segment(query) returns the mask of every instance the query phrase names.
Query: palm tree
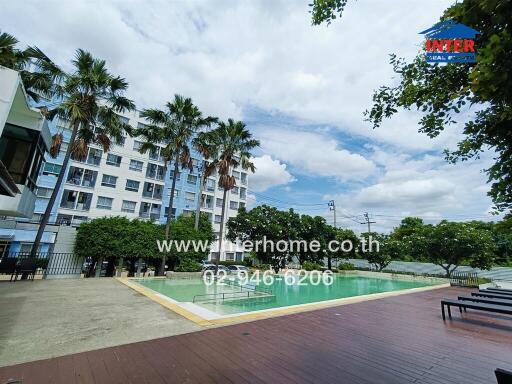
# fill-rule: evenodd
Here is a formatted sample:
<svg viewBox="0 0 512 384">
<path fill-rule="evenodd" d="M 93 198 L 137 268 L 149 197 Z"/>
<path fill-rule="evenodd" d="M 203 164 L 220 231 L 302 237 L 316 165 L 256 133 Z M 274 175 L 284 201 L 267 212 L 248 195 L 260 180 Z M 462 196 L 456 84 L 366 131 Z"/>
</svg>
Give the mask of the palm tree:
<svg viewBox="0 0 512 384">
<path fill-rule="evenodd" d="M 231 174 L 232 169 L 241 166 L 243 170 L 255 171 L 255 166 L 250 160 L 252 150 L 259 146 L 259 141 L 253 138 L 251 133 L 247 130 L 245 124 L 240 121 L 236 122 L 232 119 L 228 119 L 228 123 L 220 122 L 218 128 L 204 135 L 204 140 L 205 152 L 207 153 L 209 162 L 205 170 L 206 177 L 216 170 L 219 176 L 218 183 L 223 190 L 223 201 L 220 226 L 219 247 L 219 255 L 215 262 L 216 266 L 216 270 L 218 270 L 220 255 L 222 249 L 223 233 L 227 192 L 233 188 L 236 184 L 236 180 Z"/>
<path fill-rule="evenodd" d="M 55 92 L 61 101 L 55 108 L 48 111 L 49 118 L 57 117 L 69 122 L 72 128 L 70 141 L 63 162 L 62 167 L 43 216 L 31 252 L 31 257 L 35 256 L 65 174 L 70 156 L 77 160 L 82 161 L 86 159 L 88 150 L 88 145 L 95 144 L 102 146 L 104 151 L 108 152 L 112 143 L 121 143 L 125 132 L 131 135 L 131 127 L 120 119 L 119 113 L 136 108 L 134 103 L 123 95 L 129 85 L 123 78 L 110 74 L 107 69 L 105 61 L 94 58 L 90 53 L 79 49 L 72 63 L 75 70 L 70 74 L 63 74 L 61 82 L 55 85 Z M 53 141 L 50 153 L 54 158 L 58 155 L 63 138 L 62 133 L 58 133 L 53 136 Z"/>
<path fill-rule="evenodd" d="M 165 146 L 161 148 L 160 153 L 165 162 L 165 174 L 170 163 L 174 161 L 174 166 L 165 231 L 165 238 L 168 242 L 170 233 L 170 226 L 172 219 L 172 208 L 173 204 L 177 178 L 180 167 L 183 169 L 187 168 L 192 172 L 193 166 L 189 144 L 195 135 L 218 120 L 212 116 L 204 117 L 198 107 L 193 104 L 191 98 L 185 98 L 179 95 L 175 95 L 173 102 L 167 102 L 165 110 L 153 109 L 146 109 L 142 111 L 140 116 L 147 119 L 150 125 L 137 129 L 134 134 L 141 137 L 145 141 L 139 150 L 142 154 L 150 150 L 154 151 L 158 149 L 157 143 L 161 143 Z M 166 256 L 164 253 L 158 274 L 163 275 L 165 271 Z"/>
<path fill-rule="evenodd" d="M 60 68 L 56 65 L 37 47 L 28 47 L 23 50 L 17 48 L 18 41 L 14 36 L 4 32 L 0 32 L 0 65 L 15 70 L 19 72 L 23 82 L 27 94 L 36 102 L 40 101 L 40 96 L 51 98 L 54 93 L 54 85 L 62 79 L 63 74 Z"/>
</svg>

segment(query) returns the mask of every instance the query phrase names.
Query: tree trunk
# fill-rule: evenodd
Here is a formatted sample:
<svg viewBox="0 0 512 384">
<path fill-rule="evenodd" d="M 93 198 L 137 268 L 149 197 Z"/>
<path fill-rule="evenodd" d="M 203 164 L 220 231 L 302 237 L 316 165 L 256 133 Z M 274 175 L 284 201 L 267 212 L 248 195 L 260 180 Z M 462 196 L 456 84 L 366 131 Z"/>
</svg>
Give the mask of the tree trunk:
<svg viewBox="0 0 512 384">
<path fill-rule="evenodd" d="M 70 157 L 71 154 L 72 144 L 75 140 L 77 132 L 79 128 L 80 124 L 78 121 L 75 121 L 72 132 L 70 140 L 63 162 L 62 167 L 57 179 L 56 183 L 49 200 L 45 211 L 42 217 L 31 251 L 30 257 L 35 258 L 38 249 L 46 226 L 50 218 L 51 212 L 57 196 L 59 192 L 63 179 L 66 172 Z"/>
<path fill-rule="evenodd" d="M 177 153 L 175 159 L 173 178 L 171 187 L 168 212 L 166 224 L 165 235 L 165 241 L 169 241 L 170 230 L 170 226 L 172 218 L 172 209 L 176 184 L 177 176 L 179 168 L 179 153 Z M 164 252 L 161 263 L 158 273 L 158 275 L 163 276 L 165 273 L 166 255 Z"/>
<path fill-rule="evenodd" d="M 206 168 L 204 163 L 203 166 L 203 174 L 201 178 L 200 183 L 199 194 L 197 202 L 195 219 L 195 223 L 194 227 L 196 231 L 199 229 L 199 224 L 200 216 L 201 212 L 200 211 L 203 201 L 203 195 L 204 185 L 206 181 L 204 177 L 205 168 Z"/>
<path fill-rule="evenodd" d="M 219 250 L 218 255 L 215 262 L 216 268 L 216 273 L 218 270 L 218 268 L 221 255 L 222 248 L 223 234 L 224 223 L 225 213 L 226 201 L 227 193 L 228 189 L 224 189 L 223 194 L 223 204 L 221 214 L 220 230 L 219 237 Z"/>
<path fill-rule="evenodd" d="M 142 258 L 139 258 L 138 261 L 137 269 L 136 273 L 136 277 L 140 277 L 142 266 Z"/>
<path fill-rule="evenodd" d="M 328 256 L 328 264 L 327 269 L 330 270 L 332 269 L 332 263 L 331 258 L 332 257 Z"/>
</svg>

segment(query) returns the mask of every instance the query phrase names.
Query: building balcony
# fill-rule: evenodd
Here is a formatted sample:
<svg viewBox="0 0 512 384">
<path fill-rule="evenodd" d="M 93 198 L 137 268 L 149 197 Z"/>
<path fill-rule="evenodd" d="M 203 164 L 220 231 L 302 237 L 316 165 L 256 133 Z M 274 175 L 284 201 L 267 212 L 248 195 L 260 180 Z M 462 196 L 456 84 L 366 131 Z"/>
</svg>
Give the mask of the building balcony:
<svg viewBox="0 0 512 384">
<path fill-rule="evenodd" d="M 34 192 L 26 186 L 17 184 L 17 188 L 21 192 L 11 197 L 7 195 L 0 195 L 0 216 L 9 216 L 31 218 L 34 211 L 35 206 L 36 196 Z"/>
</svg>

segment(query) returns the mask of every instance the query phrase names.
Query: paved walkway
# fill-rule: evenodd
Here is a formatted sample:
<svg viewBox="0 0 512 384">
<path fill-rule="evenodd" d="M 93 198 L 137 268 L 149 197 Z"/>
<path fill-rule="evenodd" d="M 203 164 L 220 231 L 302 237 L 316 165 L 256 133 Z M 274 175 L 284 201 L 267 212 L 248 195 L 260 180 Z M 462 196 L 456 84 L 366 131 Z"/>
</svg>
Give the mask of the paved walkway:
<svg viewBox="0 0 512 384">
<path fill-rule="evenodd" d="M 102 278 L 100 279 L 78 279 L 6 282 L 0 282 L 0 366 L 7 365 L 134 342 L 195 331 L 202 328 L 139 294 L 113 279 Z"/>
<path fill-rule="evenodd" d="M 337 383 L 382 384 L 421 383 L 440 384 L 469 383 L 495 383 L 493 370 L 497 367 L 512 370 L 512 318 L 508 316 L 495 316 L 469 311 L 461 316 L 456 310 L 452 321 L 443 322 L 440 312 L 440 299 L 470 293 L 464 289 L 447 288 L 404 295 L 212 329 L 198 332 L 88 352 L 0 369 L 0 384 L 10 378 L 23 379 L 23 384 L 66 383 L 291 383 Z"/>
</svg>

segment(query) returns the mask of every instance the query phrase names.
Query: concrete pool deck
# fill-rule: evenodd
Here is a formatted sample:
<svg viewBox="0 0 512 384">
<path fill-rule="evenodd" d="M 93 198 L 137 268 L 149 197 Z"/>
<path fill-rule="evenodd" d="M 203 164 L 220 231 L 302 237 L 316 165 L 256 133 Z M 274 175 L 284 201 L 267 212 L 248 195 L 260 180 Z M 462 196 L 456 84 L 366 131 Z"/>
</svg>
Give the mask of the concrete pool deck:
<svg viewBox="0 0 512 384">
<path fill-rule="evenodd" d="M 136 342 L 197 331 L 204 328 L 167 309 L 111 278 L 98 279 L 72 279 L 7 282 L 0 282 L 0 367 L 14 364 Z"/>
</svg>

